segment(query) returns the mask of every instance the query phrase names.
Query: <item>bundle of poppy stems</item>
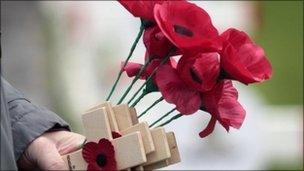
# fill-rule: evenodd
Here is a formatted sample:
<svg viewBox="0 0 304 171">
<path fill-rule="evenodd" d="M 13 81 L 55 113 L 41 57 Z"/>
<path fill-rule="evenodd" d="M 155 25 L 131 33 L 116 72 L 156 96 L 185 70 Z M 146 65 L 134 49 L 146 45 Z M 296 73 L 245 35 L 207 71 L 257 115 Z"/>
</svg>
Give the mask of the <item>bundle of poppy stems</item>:
<svg viewBox="0 0 304 171">
<path fill-rule="evenodd" d="M 203 138 L 210 134 L 214 129 L 216 122 L 220 123 L 228 132 L 230 127 L 239 129 L 244 121 L 246 112 L 242 106 L 238 101 L 238 94 L 237 89 L 233 86 L 233 82 L 237 81 L 247 85 L 262 82 L 269 79 L 272 74 L 272 68 L 270 63 L 267 59 L 263 48 L 254 43 L 247 34 L 234 28 L 230 28 L 220 34 L 213 24 L 210 17 L 206 11 L 194 4 L 183 0 L 177 1 L 139 1 L 119 0 L 119 3 L 131 13 L 135 17 L 140 18 L 141 23 L 138 34 L 134 42 L 126 59 L 122 64 L 116 80 L 106 100 L 109 101 L 124 71 L 131 78 L 133 78 L 130 84 L 119 100 L 117 104 L 123 103 L 126 97 L 134 85 L 139 80 L 145 80 L 135 93 L 126 103 L 134 108 L 143 97 L 153 92 L 161 92 L 161 97 L 139 115 L 138 118 L 147 114 L 149 110 L 163 100 L 176 106 L 150 125 L 151 127 L 163 121 L 159 126 L 163 126 L 183 116 L 191 115 L 200 110 L 204 111 L 210 114 L 211 118 L 208 124 L 198 135 Z M 129 61 L 142 35 L 146 51 L 143 64 L 135 63 Z M 164 121 L 163 120 L 177 110 L 178 114 Z"/>
</svg>

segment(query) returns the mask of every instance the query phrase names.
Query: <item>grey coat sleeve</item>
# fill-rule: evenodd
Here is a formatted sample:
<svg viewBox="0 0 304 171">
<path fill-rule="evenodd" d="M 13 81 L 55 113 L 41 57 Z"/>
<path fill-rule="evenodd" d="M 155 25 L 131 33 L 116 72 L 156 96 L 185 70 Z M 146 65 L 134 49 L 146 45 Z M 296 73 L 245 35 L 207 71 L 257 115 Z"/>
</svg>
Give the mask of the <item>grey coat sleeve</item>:
<svg viewBox="0 0 304 171">
<path fill-rule="evenodd" d="M 5 80 L 1 78 L 6 100 L 8 107 L 9 115 L 11 123 L 12 133 L 14 148 L 14 152 L 16 160 L 17 160 L 30 143 L 36 138 L 44 133 L 53 129 L 65 129 L 69 130 L 68 124 L 62 119 L 54 113 L 50 111 L 43 107 L 36 105 L 32 103 L 27 99 L 18 91 L 14 88 Z"/>
</svg>

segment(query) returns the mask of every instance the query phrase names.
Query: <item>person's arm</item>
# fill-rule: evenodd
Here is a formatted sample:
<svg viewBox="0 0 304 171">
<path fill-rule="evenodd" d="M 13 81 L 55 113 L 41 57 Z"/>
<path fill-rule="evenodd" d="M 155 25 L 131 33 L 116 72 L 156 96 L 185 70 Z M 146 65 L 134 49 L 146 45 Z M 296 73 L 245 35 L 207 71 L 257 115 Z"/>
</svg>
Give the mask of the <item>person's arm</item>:
<svg viewBox="0 0 304 171">
<path fill-rule="evenodd" d="M 15 157 L 19 168 L 30 169 L 37 167 L 44 170 L 52 170 L 65 169 L 65 167 L 61 155 L 74 151 L 80 148 L 85 138 L 81 135 L 75 133 L 69 132 L 70 130 L 68 124 L 56 114 L 43 107 L 33 104 L 27 99 L 17 90 L 13 87 L 5 80 L 1 78 L 3 88 L 5 95 L 5 101 L 7 102 L 13 137 Z"/>
<path fill-rule="evenodd" d="M 6 101 L 8 105 L 9 114 L 11 122 L 12 131 L 14 142 L 14 149 L 16 161 L 20 157 L 23 152 L 31 142 L 39 136 L 48 131 L 52 129 L 61 129 L 70 130 L 68 124 L 58 116 L 54 113 L 50 111 L 43 107 L 36 105 L 32 103 L 27 99 L 16 89 L 9 84 L 6 80 L 2 79 L 2 85 L 4 90 Z"/>
</svg>

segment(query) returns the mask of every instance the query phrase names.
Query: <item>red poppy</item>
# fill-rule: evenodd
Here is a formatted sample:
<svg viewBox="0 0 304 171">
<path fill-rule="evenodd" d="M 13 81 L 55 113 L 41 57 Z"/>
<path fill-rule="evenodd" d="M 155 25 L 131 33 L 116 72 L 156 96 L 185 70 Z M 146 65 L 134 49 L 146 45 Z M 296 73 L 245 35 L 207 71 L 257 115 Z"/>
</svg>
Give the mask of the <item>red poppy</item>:
<svg viewBox="0 0 304 171">
<path fill-rule="evenodd" d="M 201 104 L 201 100 L 199 91 L 192 89 L 184 83 L 179 76 L 175 68 L 168 64 L 160 66 L 156 73 L 155 78 L 156 83 L 161 93 L 164 98 L 168 103 L 172 103 L 176 105 L 177 110 L 183 114 L 188 115 L 194 113 L 200 108 Z"/>
<path fill-rule="evenodd" d="M 146 28 L 143 36 L 143 40 L 147 51 L 147 53 L 146 57 L 151 58 L 164 58 L 171 50 L 174 46 L 164 35 L 159 28 L 160 27 L 155 26 L 153 27 Z"/>
<path fill-rule="evenodd" d="M 115 153 L 114 148 L 110 141 L 104 138 L 100 139 L 98 143 L 93 142 L 89 142 L 85 144 L 82 151 L 82 155 L 84 159 L 88 164 L 87 169 L 88 171 L 105 170 L 117 170 L 117 166 L 115 158 Z"/>
<path fill-rule="evenodd" d="M 121 66 L 122 70 L 126 72 L 128 76 L 128 77 L 132 77 L 137 75 L 137 74 L 140 70 L 143 65 L 138 63 L 130 62 L 128 62 L 124 67 L 124 62 L 121 62 Z"/>
<path fill-rule="evenodd" d="M 150 21 L 154 21 L 153 10 L 155 4 L 160 4 L 164 2 L 164 0 L 152 0 L 154 1 L 140 0 L 135 1 L 129 0 L 119 0 L 120 3 L 135 17 L 139 17 Z"/>
<path fill-rule="evenodd" d="M 128 77 L 133 77 L 137 75 L 140 71 L 143 66 L 143 64 L 136 63 L 132 62 L 128 62 L 126 66 L 123 68 L 123 72 L 124 71 L 127 73 Z M 141 77 L 139 78 L 144 79 L 145 79 L 150 76 L 154 69 L 158 67 L 160 63 L 160 60 L 156 59 L 151 61 L 146 68 L 142 73 Z M 124 66 L 124 62 L 123 61 L 121 65 L 122 67 Z"/>
<path fill-rule="evenodd" d="M 178 63 L 177 67 L 177 71 L 181 78 L 185 83 L 193 88 L 202 92 L 208 91 L 212 89 L 216 83 L 217 82 L 220 71 L 220 64 L 219 55 L 216 53 L 198 53 L 200 54 L 192 55 L 183 55 Z"/>
<path fill-rule="evenodd" d="M 214 129 L 216 121 L 217 121 L 229 132 L 229 127 L 240 128 L 244 120 L 245 116 L 245 111 L 239 102 L 237 101 L 238 97 L 238 91 L 234 88 L 231 80 L 223 80 L 217 84 L 214 89 L 210 91 L 203 94 L 202 95 L 203 106 L 207 112 L 211 114 L 211 119 L 209 123 L 205 129 L 200 133 L 200 137 L 205 137 L 209 135 Z"/>
<path fill-rule="evenodd" d="M 223 49 L 221 53 L 221 64 L 228 78 L 234 79 L 239 81 L 245 84 L 248 84 L 257 82 L 261 82 L 270 78 L 272 74 L 272 68 L 270 63 L 267 59 L 264 50 L 259 46 L 253 43 L 250 39 L 246 33 L 239 31 L 235 29 L 229 29 L 221 35 L 223 42 Z"/>
<path fill-rule="evenodd" d="M 202 9 L 194 4 L 184 1 L 178 2 L 172 1 L 168 1 L 161 4 L 156 4 L 154 8 L 154 16 L 157 24 L 167 38 L 178 48 L 182 50 L 186 50 L 191 51 L 195 50 L 202 51 L 213 51 L 219 49 L 220 44 L 216 41 L 218 37 L 218 32 L 216 28 L 212 24 L 210 17 L 207 12 Z"/>
<path fill-rule="evenodd" d="M 143 64 L 136 63 L 132 62 L 128 62 L 126 66 L 123 68 L 123 72 L 124 71 L 127 73 L 128 77 L 133 77 L 137 75 L 143 66 Z M 140 78 L 144 80 L 145 79 L 150 76 L 155 69 L 160 65 L 161 61 L 160 59 L 153 59 L 148 65 L 142 74 Z M 176 67 L 177 64 L 175 60 L 171 58 L 169 61 L 169 62 L 171 65 Z M 121 67 L 123 67 L 123 63 L 124 64 L 122 61 Z"/>
</svg>

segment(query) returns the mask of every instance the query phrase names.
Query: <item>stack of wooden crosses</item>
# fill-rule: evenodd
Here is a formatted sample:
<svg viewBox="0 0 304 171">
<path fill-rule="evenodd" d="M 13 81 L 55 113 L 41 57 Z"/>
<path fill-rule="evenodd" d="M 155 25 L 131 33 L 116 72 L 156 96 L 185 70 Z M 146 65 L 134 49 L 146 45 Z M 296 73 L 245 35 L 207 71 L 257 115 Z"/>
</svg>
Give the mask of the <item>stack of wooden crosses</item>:
<svg viewBox="0 0 304 171">
<path fill-rule="evenodd" d="M 115 158 L 117 165 L 117 170 L 152 170 L 157 169 L 180 162 L 180 157 L 175 137 L 173 132 L 168 132 L 166 133 L 163 127 L 159 127 L 152 129 L 150 129 L 147 123 L 138 121 L 135 108 L 131 108 L 124 104 L 115 106 L 112 106 L 110 102 L 105 102 L 107 103 L 100 104 L 92 108 L 82 115 L 82 117 L 84 132 L 88 142 L 97 142 L 102 138 L 107 138 L 112 144 L 115 151 Z M 86 170 L 88 165 L 84 159 L 82 153 L 82 149 L 77 151 L 63 156 L 64 162 L 68 165 L 70 170 Z M 121 137 L 113 139 L 112 134 L 114 132 L 120 133 Z"/>
</svg>

